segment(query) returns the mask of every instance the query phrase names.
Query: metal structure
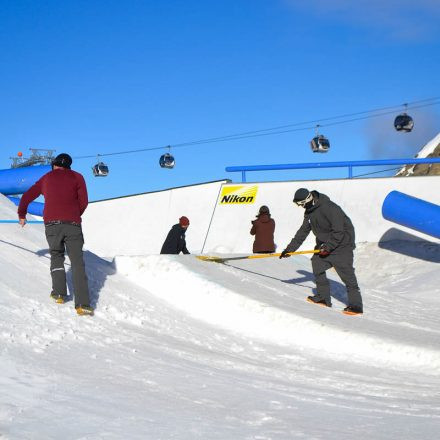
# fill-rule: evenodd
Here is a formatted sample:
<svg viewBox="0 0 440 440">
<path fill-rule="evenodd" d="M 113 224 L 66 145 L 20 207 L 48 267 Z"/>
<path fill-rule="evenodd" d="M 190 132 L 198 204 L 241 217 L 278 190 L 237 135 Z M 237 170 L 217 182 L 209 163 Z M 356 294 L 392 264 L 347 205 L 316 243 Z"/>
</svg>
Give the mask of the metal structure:
<svg viewBox="0 0 440 440">
<path fill-rule="evenodd" d="M 36 165 L 50 165 L 54 157 L 53 153 L 57 150 L 47 149 L 41 149 L 29 148 L 31 155 L 27 158 L 23 157 L 22 153 L 20 151 L 17 155 L 17 157 L 11 157 L 12 161 L 11 168 L 18 168 L 31 166 Z"/>
</svg>

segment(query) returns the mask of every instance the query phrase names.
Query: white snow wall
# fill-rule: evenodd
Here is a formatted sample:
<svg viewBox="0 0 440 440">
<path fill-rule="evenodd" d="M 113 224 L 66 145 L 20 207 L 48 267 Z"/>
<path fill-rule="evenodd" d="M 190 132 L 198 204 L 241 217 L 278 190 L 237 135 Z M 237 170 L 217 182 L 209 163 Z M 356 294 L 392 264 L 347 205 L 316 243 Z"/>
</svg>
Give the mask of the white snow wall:
<svg viewBox="0 0 440 440">
<path fill-rule="evenodd" d="M 103 257 L 113 257 L 117 255 L 134 255 L 159 254 L 163 243 L 172 225 L 176 224 L 181 216 L 187 216 L 190 220 L 190 226 L 187 233 L 187 245 L 190 252 L 202 249 L 221 186 L 226 180 L 176 188 L 166 190 L 129 196 L 90 203 L 83 216 L 83 230 L 86 248 Z"/>
<path fill-rule="evenodd" d="M 381 213 L 382 203 L 389 192 L 395 190 L 440 205 L 440 176 L 356 179 L 254 183 L 227 183 L 223 181 L 183 187 L 91 203 L 83 217 L 83 227 L 87 248 L 101 256 L 158 254 L 171 226 L 183 215 L 187 216 L 191 223 L 186 235 L 188 248 L 193 253 L 213 253 L 252 253 L 253 238 L 250 234 L 251 223 L 261 205 L 268 205 L 276 222 L 275 239 L 279 251 L 285 247 L 301 224 L 304 211 L 292 203 L 294 192 L 301 187 L 317 190 L 327 195 L 342 207 L 354 224 L 357 242 L 378 242 L 387 239 L 425 239 L 432 242 L 439 242 L 431 237 L 384 220 Z M 221 191 L 237 187 L 231 194 L 257 188 L 253 203 L 229 204 L 220 202 Z M 313 248 L 314 238 L 311 234 L 301 249 Z"/>
</svg>

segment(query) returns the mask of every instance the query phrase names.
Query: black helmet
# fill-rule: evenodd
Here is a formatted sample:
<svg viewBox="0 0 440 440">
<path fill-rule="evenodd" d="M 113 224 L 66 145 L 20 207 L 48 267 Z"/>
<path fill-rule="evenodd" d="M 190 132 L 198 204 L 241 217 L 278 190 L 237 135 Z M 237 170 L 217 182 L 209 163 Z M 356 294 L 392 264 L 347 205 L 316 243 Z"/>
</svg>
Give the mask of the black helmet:
<svg viewBox="0 0 440 440">
<path fill-rule="evenodd" d="M 71 156 L 65 153 L 62 153 L 58 155 L 52 160 L 52 167 L 55 166 L 61 167 L 65 168 L 70 169 L 72 164 L 72 160 Z"/>
<path fill-rule="evenodd" d="M 259 208 L 259 214 L 269 214 L 269 208 L 265 205 L 264 205 Z"/>
</svg>

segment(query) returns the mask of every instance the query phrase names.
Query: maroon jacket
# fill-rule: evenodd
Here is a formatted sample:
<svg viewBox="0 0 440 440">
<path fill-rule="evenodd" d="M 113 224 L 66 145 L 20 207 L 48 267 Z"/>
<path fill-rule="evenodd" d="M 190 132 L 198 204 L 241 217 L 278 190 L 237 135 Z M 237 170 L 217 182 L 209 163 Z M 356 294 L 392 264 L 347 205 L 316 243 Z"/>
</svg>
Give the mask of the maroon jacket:
<svg viewBox="0 0 440 440">
<path fill-rule="evenodd" d="M 259 214 L 256 220 L 252 221 L 253 225 L 250 232 L 251 235 L 255 235 L 255 238 L 253 246 L 253 253 L 264 252 L 274 252 L 275 250 L 274 238 L 275 222 L 268 214 Z"/>
<path fill-rule="evenodd" d="M 23 195 L 20 201 L 18 209 L 18 214 L 19 218 L 25 218 L 29 203 L 42 194 L 45 199 L 45 203 L 43 215 L 44 222 L 59 221 L 81 223 L 81 216 L 85 210 L 88 204 L 88 199 L 87 190 L 84 178 L 81 174 L 69 169 L 59 168 L 49 172 L 42 177 L 27 191 Z"/>
</svg>

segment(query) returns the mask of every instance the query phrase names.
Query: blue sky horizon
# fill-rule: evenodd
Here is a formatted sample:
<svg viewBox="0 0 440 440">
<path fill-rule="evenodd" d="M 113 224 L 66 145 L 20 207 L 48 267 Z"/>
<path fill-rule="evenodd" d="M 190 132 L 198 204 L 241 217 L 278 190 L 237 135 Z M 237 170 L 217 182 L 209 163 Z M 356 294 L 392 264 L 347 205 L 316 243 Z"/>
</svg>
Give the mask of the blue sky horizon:
<svg viewBox="0 0 440 440">
<path fill-rule="evenodd" d="M 161 169 L 157 161 L 167 145 L 177 145 L 186 142 L 375 109 L 440 96 L 440 30 L 437 24 L 440 17 L 440 3 L 430 0 L 380 2 L 376 0 L 352 2 L 345 0 L 303 2 L 294 0 L 216 1 L 77 1 L 73 2 L 16 0 L 0 0 L 0 91 L 1 169 L 9 168 L 12 157 L 20 150 L 26 156 L 31 148 L 46 148 L 71 154 L 75 159 L 73 168 L 86 176 L 91 200 L 107 198 L 226 178 L 237 180 L 240 176 L 225 172 L 225 166 L 262 164 L 398 158 L 412 156 L 440 130 L 440 104 L 409 111 L 415 121 L 414 132 L 406 134 L 394 132 L 393 120 L 403 107 L 394 114 L 321 128 L 332 144 L 329 153 L 321 155 L 311 153 L 309 142 L 314 135 L 313 129 L 256 137 L 172 148 L 177 166 L 172 170 Z M 159 150 L 102 157 L 111 170 L 107 178 L 94 178 L 91 171 L 98 155 L 141 149 L 163 147 Z M 266 180 L 313 178 L 321 175 L 290 172 L 266 173 L 260 176 Z"/>
</svg>

